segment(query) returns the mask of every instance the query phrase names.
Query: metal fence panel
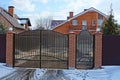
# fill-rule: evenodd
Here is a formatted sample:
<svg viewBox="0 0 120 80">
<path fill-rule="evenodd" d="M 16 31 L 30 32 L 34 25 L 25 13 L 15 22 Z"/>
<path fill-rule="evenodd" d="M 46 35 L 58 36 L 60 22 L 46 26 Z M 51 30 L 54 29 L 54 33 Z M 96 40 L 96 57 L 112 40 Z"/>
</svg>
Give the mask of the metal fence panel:
<svg viewBox="0 0 120 80">
<path fill-rule="evenodd" d="M 6 61 L 6 34 L 0 34 L 0 62 L 5 63 Z"/>
<path fill-rule="evenodd" d="M 34 31 L 30 31 L 24 32 L 20 34 L 15 34 L 15 46 L 14 61 L 15 59 L 14 64 L 15 62 L 14 66 L 24 67 L 41 68 L 55 68 L 53 69 L 57 68 L 58 70 L 58 68 L 62 69 L 63 68 L 67 68 L 68 60 L 68 36 L 66 35 L 61 34 L 53 31 L 47 30 L 42 30 L 36 31 L 36 30 Z"/>
<path fill-rule="evenodd" d="M 120 50 L 120 35 L 103 35 L 103 40 L 102 38 L 103 41 L 102 46 L 103 44 L 102 51 L 102 65 L 120 65 L 120 52 L 119 54 Z"/>
</svg>

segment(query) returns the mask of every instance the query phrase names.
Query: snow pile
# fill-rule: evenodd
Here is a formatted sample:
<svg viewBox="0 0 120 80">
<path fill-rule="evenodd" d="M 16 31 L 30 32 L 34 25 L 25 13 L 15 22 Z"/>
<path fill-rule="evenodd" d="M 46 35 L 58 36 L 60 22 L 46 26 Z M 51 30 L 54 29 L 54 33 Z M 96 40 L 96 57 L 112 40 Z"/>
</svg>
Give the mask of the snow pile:
<svg viewBox="0 0 120 80">
<path fill-rule="evenodd" d="M 75 69 L 77 70 L 64 70 L 64 72 L 67 76 L 71 78 L 70 80 L 108 80 L 109 78 L 105 71 L 103 69 L 99 70 L 101 69 L 93 70 L 79 70 Z"/>
<path fill-rule="evenodd" d="M 110 80 L 120 80 L 120 66 L 103 66 L 103 67 L 107 73 L 107 75 L 109 75 Z"/>
<path fill-rule="evenodd" d="M 7 64 L 3 63 L 0 63 L 0 78 L 1 78 L 15 71 L 16 70 L 10 67 L 8 67 L 4 66 Z"/>
</svg>

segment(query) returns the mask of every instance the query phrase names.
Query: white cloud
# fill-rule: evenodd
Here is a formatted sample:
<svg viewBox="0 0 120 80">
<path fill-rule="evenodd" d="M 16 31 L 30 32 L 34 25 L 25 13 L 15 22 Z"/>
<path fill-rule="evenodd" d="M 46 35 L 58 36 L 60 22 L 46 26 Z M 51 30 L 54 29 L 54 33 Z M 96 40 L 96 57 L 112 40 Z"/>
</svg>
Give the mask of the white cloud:
<svg viewBox="0 0 120 80">
<path fill-rule="evenodd" d="M 99 0 L 89 0 L 91 1 L 87 0 L 67 0 L 67 1 L 68 3 L 68 5 L 66 5 L 66 9 L 64 10 L 71 11 L 79 12 L 85 8 L 95 7 L 103 1 Z M 66 0 L 63 0 L 65 1 L 66 1 Z"/>
<path fill-rule="evenodd" d="M 48 0 L 40 0 L 40 2 L 44 4 L 48 3 Z"/>
<path fill-rule="evenodd" d="M 38 2 L 39 4 L 39 2 L 43 4 L 46 4 L 50 1 L 48 0 L 31 0 L 34 2 Z"/>
<path fill-rule="evenodd" d="M 119 24 L 120 24 L 120 10 L 113 11 L 114 13 L 113 12 L 114 15 L 115 20 L 116 19 Z"/>
<path fill-rule="evenodd" d="M 53 16 L 52 12 L 48 11 L 44 11 L 39 14 L 41 18 L 42 17 Z"/>
<path fill-rule="evenodd" d="M 22 11 L 31 12 L 35 10 L 35 5 L 33 4 L 31 0 L 11 0 L 10 5 L 16 6 L 15 7 L 15 8 Z"/>
</svg>

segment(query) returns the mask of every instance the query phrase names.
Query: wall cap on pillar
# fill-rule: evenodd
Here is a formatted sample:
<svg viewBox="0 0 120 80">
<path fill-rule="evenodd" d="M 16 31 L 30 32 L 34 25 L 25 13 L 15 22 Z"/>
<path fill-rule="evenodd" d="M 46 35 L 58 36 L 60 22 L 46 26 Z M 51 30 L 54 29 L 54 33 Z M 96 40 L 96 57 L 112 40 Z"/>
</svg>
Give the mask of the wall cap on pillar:
<svg viewBox="0 0 120 80">
<path fill-rule="evenodd" d="M 71 31 L 70 29 L 69 34 L 75 34 L 75 33 L 72 29 Z"/>
<path fill-rule="evenodd" d="M 8 31 L 7 34 L 14 34 L 16 32 L 10 31 Z"/>
<path fill-rule="evenodd" d="M 98 35 L 102 35 L 104 33 L 100 32 L 95 32 L 95 36 L 97 34 Z"/>
</svg>

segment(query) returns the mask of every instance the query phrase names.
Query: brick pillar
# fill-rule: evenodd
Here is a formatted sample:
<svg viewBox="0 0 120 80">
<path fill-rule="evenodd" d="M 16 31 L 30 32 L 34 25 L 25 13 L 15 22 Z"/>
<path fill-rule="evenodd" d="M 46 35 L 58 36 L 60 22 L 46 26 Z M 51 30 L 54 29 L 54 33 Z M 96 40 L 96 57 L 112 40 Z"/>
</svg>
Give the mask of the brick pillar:
<svg viewBox="0 0 120 80">
<path fill-rule="evenodd" d="M 69 35 L 69 55 L 68 53 L 69 58 L 68 65 L 69 65 L 69 69 L 73 69 L 72 68 L 74 69 L 75 67 L 75 62 L 76 48 L 76 34 L 74 32 L 70 32 Z"/>
<path fill-rule="evenodd" d="M 13 66 L 13 32 L 7 32 L 6 35 L 6 64 L 9 66 Z"/>
<path fill-rule="evenodd" d="M 94 62 L 94 68 L 100 68 L 102 65 L 102 33 L 98 32 L 95 34 L 95 49 Z"/>
</svg>

